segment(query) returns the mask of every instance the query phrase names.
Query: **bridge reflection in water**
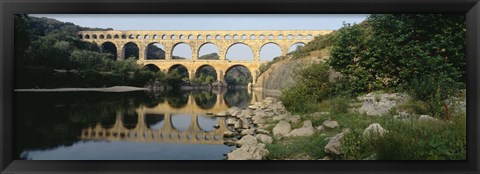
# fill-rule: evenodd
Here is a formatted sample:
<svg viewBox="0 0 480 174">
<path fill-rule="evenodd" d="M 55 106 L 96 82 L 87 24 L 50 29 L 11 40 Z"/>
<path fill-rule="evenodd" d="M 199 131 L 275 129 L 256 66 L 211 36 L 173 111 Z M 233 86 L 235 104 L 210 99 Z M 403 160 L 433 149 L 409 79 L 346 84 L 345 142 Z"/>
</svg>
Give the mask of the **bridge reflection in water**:
<svg viewBox="0 0 480 174">
<path fill-rule="evenodd" d="M 133 142 L 161 142 L 183 144 L 223 144 L 224 140 L 222 136 L 224 132 L 229 130 L 225 122 L 226 118 L 224 117 L 206 116 L 216 120 L 216 124 L 220 127 L 212 130 L 206 130 L 205 126 L 201 127 L 199 123 L 199 117 L 204 117 L 208 114 L 214 114 L 226 110 L 230 107 L 224 99 L 225 93 L 217 93 L 215 105 L 211 107 L 201 107 L 192 95 L 188 95 L 188 102 L 180 108 L 173 107 L 170 103 L 163 101 L 152 107 L 142 106 L 136 109 L 137 122 L 135 126 L 125 124 L 124 121 L 126 115 L 117 111 L 115 122 L 112 127 L 105 127 L 98 123 L 93 127 L 83 129 L 79 139 L 86 140 L 128 141 Z M 172 118 L 179 115 L 186 115 L 190 116 L 190 123 L 187 130 L 179 130 L 173 123 Z M 163 117 L 163 125 L 160 129 L 155 129 L 147 123 L 148 118 L 157 116 Z M 254 103 L 263 99 L 263 95 L 256 92 L 252 92 L 252 97 L 249 103 Z M 207 126 L 212 128 L 213 124 Z"/>
</svg>

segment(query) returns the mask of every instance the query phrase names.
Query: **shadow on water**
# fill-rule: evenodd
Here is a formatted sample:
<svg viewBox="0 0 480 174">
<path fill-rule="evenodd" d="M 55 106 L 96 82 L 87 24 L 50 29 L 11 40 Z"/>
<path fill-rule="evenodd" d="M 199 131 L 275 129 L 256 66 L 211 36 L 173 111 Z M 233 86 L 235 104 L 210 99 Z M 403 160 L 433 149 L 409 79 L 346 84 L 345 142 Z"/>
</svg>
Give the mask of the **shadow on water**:
<svg viewBox="0 0 480 174">
<path fill-rule="evenodd" d="M 225 122 L 224 118 L 208 117 L 206 113 L 214 113 L 232 106 L 245 107 L 251 102 L 251 95 L 245 90 L 228 90 L 219 92 L 205 91 L 178 91 L 160 94 L 153 94 L 142 92 L 112 93 L 90 92 L 64 92 L 42 93 L 20 92 L 15 93 L 15 101 L 16 147 L 15 154 L 17 159 L 38 159 L 34 154 L 41 154 L 55 159 L 54 152 L 76 147 L 80 143 L 93 143 L 92 147 L 101 146 L 101 141 L 106 146 L 120 146 L 116 148 L 124 148 L 114 142 L 136 142 L 132 146 L 147 146 L 151 143 L 168 143 L 177 145 L 162 145 L 173 152 L 177 146 L 180 147 L 187 143 L 189 151 L 176 149 L 177 153 L 187 153 L 183 156 L 165 153 L 164 158 L 179 159 L 192 158 L 197 159 L 223 159 L 222 154 L 228 152 L 229 148 L 219 147 L 224 144 L 220 134 L 228 128 L 213 129 L 213 125 Z M 111 158 L 128 160 L 128 158 L 137 159 L 134 154 L 127 157 L 123 156 L 116 156 Z M 204 151 L 214 155 L 206 156 L 193 151 Z M 74 155 L 67 159 L 85 159 L 78 157 Z M 198 147 L 194 144 L 203 144 L 204 146 Z M 105 159 L 97 155 L 95 159 Z M 188 157 L 188 153 L 196 154 Z M 176 131 L 175 127 L 182 128 Z"/>
</svg>

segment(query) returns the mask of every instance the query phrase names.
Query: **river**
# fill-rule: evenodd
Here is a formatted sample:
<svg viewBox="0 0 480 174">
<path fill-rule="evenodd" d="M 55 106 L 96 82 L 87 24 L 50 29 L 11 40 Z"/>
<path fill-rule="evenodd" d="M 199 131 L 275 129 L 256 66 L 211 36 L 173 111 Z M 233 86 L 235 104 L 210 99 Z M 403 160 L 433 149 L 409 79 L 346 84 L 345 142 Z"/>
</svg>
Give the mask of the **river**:
<svg viewBox="0 0 480 174">
<path fill-rule="evenodd" d="M 15 92 L 15 124 L 16 144 L 15 154 L 17 159 L 28 160 L 220 160 L 225 159 L 224 155 L 234 148 L 224 145 L 223 132 L 229 129 L 225 123 L 226 117 L 216 117 L 212 115 L 233 106 L 246 107 L 250 103 L 262 100 L 262 96 L 246 89 L 230 89 L 222 91 L 176 91 L 167 93 L 157 94 L 142 91 L 118 93 L 94 92 Z M 215 125 L 220 126 L 214 129 Z"/>
</svg>

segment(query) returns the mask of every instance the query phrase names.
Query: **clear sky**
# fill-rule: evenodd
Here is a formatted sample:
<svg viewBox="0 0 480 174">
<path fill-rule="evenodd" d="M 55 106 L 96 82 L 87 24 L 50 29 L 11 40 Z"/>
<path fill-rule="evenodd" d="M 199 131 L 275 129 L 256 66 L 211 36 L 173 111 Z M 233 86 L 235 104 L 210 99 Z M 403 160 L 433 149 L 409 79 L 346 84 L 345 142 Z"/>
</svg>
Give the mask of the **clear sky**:
<svg viewBox="0 0 480 174">
<path fill-rule="evenodd" d="M 296 30 L 335 30 L 340 28 L 344 22 L 349 23 L 360 23 L 369 16 L 366 14 L 35 14 L 31 16 L 53 18 L 65 22 L 70 22 L 84 27 L 112 28 L 115 30 Z M 227 53 L 227 58 L 234 60 L 249 60 L 250 54 L 247 49 L 239 45 L 231 48 Z M 261 60 L 270 60 L 279 55 L 278 48 L 274 45 L 267 45 L 261 51 Z M 191 53 L 188 45 L 180 45 L 172 51 L 175 56 L 190 57 Z M 200 50 L 201 55 L 216 52 L 214 47 L 210 47 Z"/>
</svg>

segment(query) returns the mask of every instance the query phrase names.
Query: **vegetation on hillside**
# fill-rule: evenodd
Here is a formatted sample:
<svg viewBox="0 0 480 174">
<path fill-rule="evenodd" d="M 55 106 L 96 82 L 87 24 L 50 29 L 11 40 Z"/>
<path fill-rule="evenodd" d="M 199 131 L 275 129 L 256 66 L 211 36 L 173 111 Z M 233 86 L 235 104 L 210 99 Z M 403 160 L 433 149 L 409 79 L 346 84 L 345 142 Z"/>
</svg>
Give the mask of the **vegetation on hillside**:
<svg viewBox="0 0 480 174">
<path fill-rule="evenodd" d="M 282 91 L 281 101 L 290 112 L 302 114 L 303 118 L 311 120 L 318 126 L 326 119 L 336 119 L 343 127 L 353 129 L 342 142 L 345 154 L 334 158 L 339 159 L 365 159 L 375 154 L 377 159 L 466 159 L 466 121 L 465 114 L 451 108 L 453 102 L 458 100 L 459 94 L 465 93 L 466 75 L 465 34 L 466 28 L 464 15 L 418 14 L 388 15 L 377 14 L 369 16 L 362 24 L 346 24 L 323 43 L 331 46 L 331 54 L 329 60 L 325 63 L 314 64 L 300 70 L 297 74 L 298 84 Z M 374 117 L 349 111 L 357 96 L 376 91 L 408 93 L 411 99 L 382 117 Z M 292 146 L 288 141 L 304 142 L 304 139 L 296 140 L 278 140 L 277 147 L 269 147 L 274 158 L 281 158 L 286 153 L 309 150 L 300 147 Z M 361 134 L 369 123 L 378 123 L 391 132 L 380 139 L 367 139 Z M 422 122 L 414 119 L 403 121 L 394 118 L 397 108 L 417 116 L 426 114 L 443 121 L 433 122 Z M 324 147 L 326 142 L 321 137 L 311 136 L 307 147 L 316 146 Z M 329 112 L 327 117 L 315 118 L 307 114 L 319 111 Z M 341 128 L 327 132 L 327 136 L 341 132 Z M 330 75 L 332 71 L 341 72 L 341 76 L 334 78 Z M 318 157 L 323 157 L 323 152 L 317 151 Z M 288 150 L 280 151 L 283 147 Z"/>
</svg>

